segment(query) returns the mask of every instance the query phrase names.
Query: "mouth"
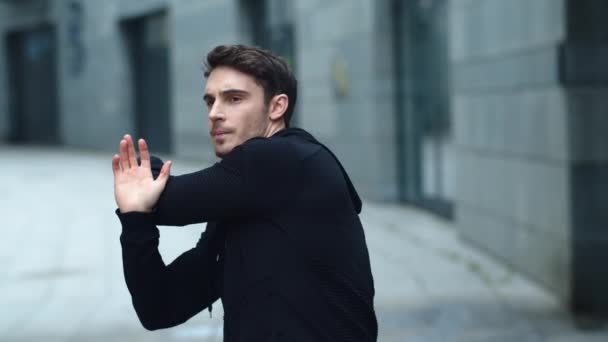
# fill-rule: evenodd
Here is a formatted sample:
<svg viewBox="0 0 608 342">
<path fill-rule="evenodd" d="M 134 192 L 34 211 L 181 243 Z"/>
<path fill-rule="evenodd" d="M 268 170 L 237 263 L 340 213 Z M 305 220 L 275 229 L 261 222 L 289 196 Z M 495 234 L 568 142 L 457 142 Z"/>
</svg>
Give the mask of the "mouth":
<svg viewBox="0 0 608 342">
<path fill-rule="evenodd" d="M 212 133 L 211 134 L 212 138 L 217 139 L 221 139 L 226 137 L 229 133 L 228 131 L 220 130 L 214 130 L 210 132 Z"/>
</svg>

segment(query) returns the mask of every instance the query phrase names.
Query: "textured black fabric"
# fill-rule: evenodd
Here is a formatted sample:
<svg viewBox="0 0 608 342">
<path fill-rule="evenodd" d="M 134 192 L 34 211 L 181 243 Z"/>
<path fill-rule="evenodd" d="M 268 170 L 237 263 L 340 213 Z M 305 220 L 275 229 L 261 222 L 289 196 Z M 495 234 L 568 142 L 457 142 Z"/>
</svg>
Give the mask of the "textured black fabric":
<svg viewBox="0 0 608 342">
<path fill-rule="evenodd" d="M 254 138 L 237 147 L 220 162 L 209 168 L 183 176 L 171 176 L 154 212 L 149 214 L 117 212 L 123 227 L 121 239 L 125 277 L 137 314 L 146 329 L 164 328 L 180 324 L 221 298 L 224 308 L 224 341 L 377 341 L 377 323 L 373 305 L 374 285 L 364 233 L 358 214 L 361 210 L 361 201 L 350 179 L 333 153 L 302 129 L 290 128 L 279 132 L 270 138 Z M 184 225 L 202 222 L 209 222 L 196 247 L 186 252 L 166 267 L 158 252 L 158 225 Z M 163 163 L 158 159 L 153 159 L 153 169 L 156 175 Z"/>
</svg>

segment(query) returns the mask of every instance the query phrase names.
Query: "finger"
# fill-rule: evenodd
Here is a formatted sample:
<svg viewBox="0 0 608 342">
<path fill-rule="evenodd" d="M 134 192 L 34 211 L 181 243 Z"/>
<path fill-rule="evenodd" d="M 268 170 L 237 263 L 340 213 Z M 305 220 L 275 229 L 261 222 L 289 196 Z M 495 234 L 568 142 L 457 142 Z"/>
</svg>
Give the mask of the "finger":
<svg viewBox="0 0 608 342">
<path fill-rule="evenodd" d="M 123 139 L 120 143 L 120 163 L 122 170 L 125 170 L 130 168 L 130 164 L 127 149 L 127 141 Z"/>
<path fill-rule="evenodd" d="M 129 160 L 131 167 L 136 167 L 138 166 L 137 159 L 137 155 L 135 150 L 134 143 L 130 135 L 125 135 L 125 139 L 127 142 L 127 148 Z"/>
<path fill-rule="evenodd" d="M 150 169 L 151 167 L 150 156 L 147 144 L 144 139 L 139 139 L 138 142 L 140 154 L 141 161 L 141 165 L 142 167 Z"/>
<path fill-rule="evenodd" d="M 114 177 L 116 177 L 120 171 L 120 166 L 119 164 L 120 158 L 118 155 L 114 155 L 112 159 L 112 166 Z"/>
<path fill-rule="evenodd" d="M 162 182 L 166 182 L 170 174 L 170 170 L 172 163 L 172 161 L 168 161 L 164 163 L 157 178 L 157 180 L 159 180 Z"/>
</svg>

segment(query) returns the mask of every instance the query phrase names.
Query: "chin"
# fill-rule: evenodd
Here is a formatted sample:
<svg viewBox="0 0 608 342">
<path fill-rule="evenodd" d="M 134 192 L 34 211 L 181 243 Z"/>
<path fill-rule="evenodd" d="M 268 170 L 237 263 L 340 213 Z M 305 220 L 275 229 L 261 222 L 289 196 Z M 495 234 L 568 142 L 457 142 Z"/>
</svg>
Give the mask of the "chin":
<svg viewBox="0 0 608 342">
<path fill-rule="evenodd" d="M 215 146 L 215 155 L 220 158 L 222 158 L 232 151 L 233 147 L 231 146 Z"/>
</svg>

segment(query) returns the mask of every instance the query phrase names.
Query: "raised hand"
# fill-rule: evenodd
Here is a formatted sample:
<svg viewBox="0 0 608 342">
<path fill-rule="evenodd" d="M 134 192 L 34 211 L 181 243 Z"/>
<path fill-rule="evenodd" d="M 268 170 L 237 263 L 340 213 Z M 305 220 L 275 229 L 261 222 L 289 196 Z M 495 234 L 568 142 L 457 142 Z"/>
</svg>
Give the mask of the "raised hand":
<svg viewBox="0 0 608 342">
<path fill-rule="evenodd" d="M 130 135 L 125 135 L 120 142 L 119 155 L 114 155 L 112 162 L 112 167 L 114 175 L 114 190 L 116 203 L 122 213 L 134 211 L 141 212 L 151 212 L 156 204 L 165 186 L 170 174 L 171 160 L 164 163 L 156 180 L 154 180 L 151 171 L 150 156 L 147 145 L 144 139 L 139 139 L 138 143 L 141 161 L 141 165 L 138 165 L 134 143 Z"/>
</svg>

